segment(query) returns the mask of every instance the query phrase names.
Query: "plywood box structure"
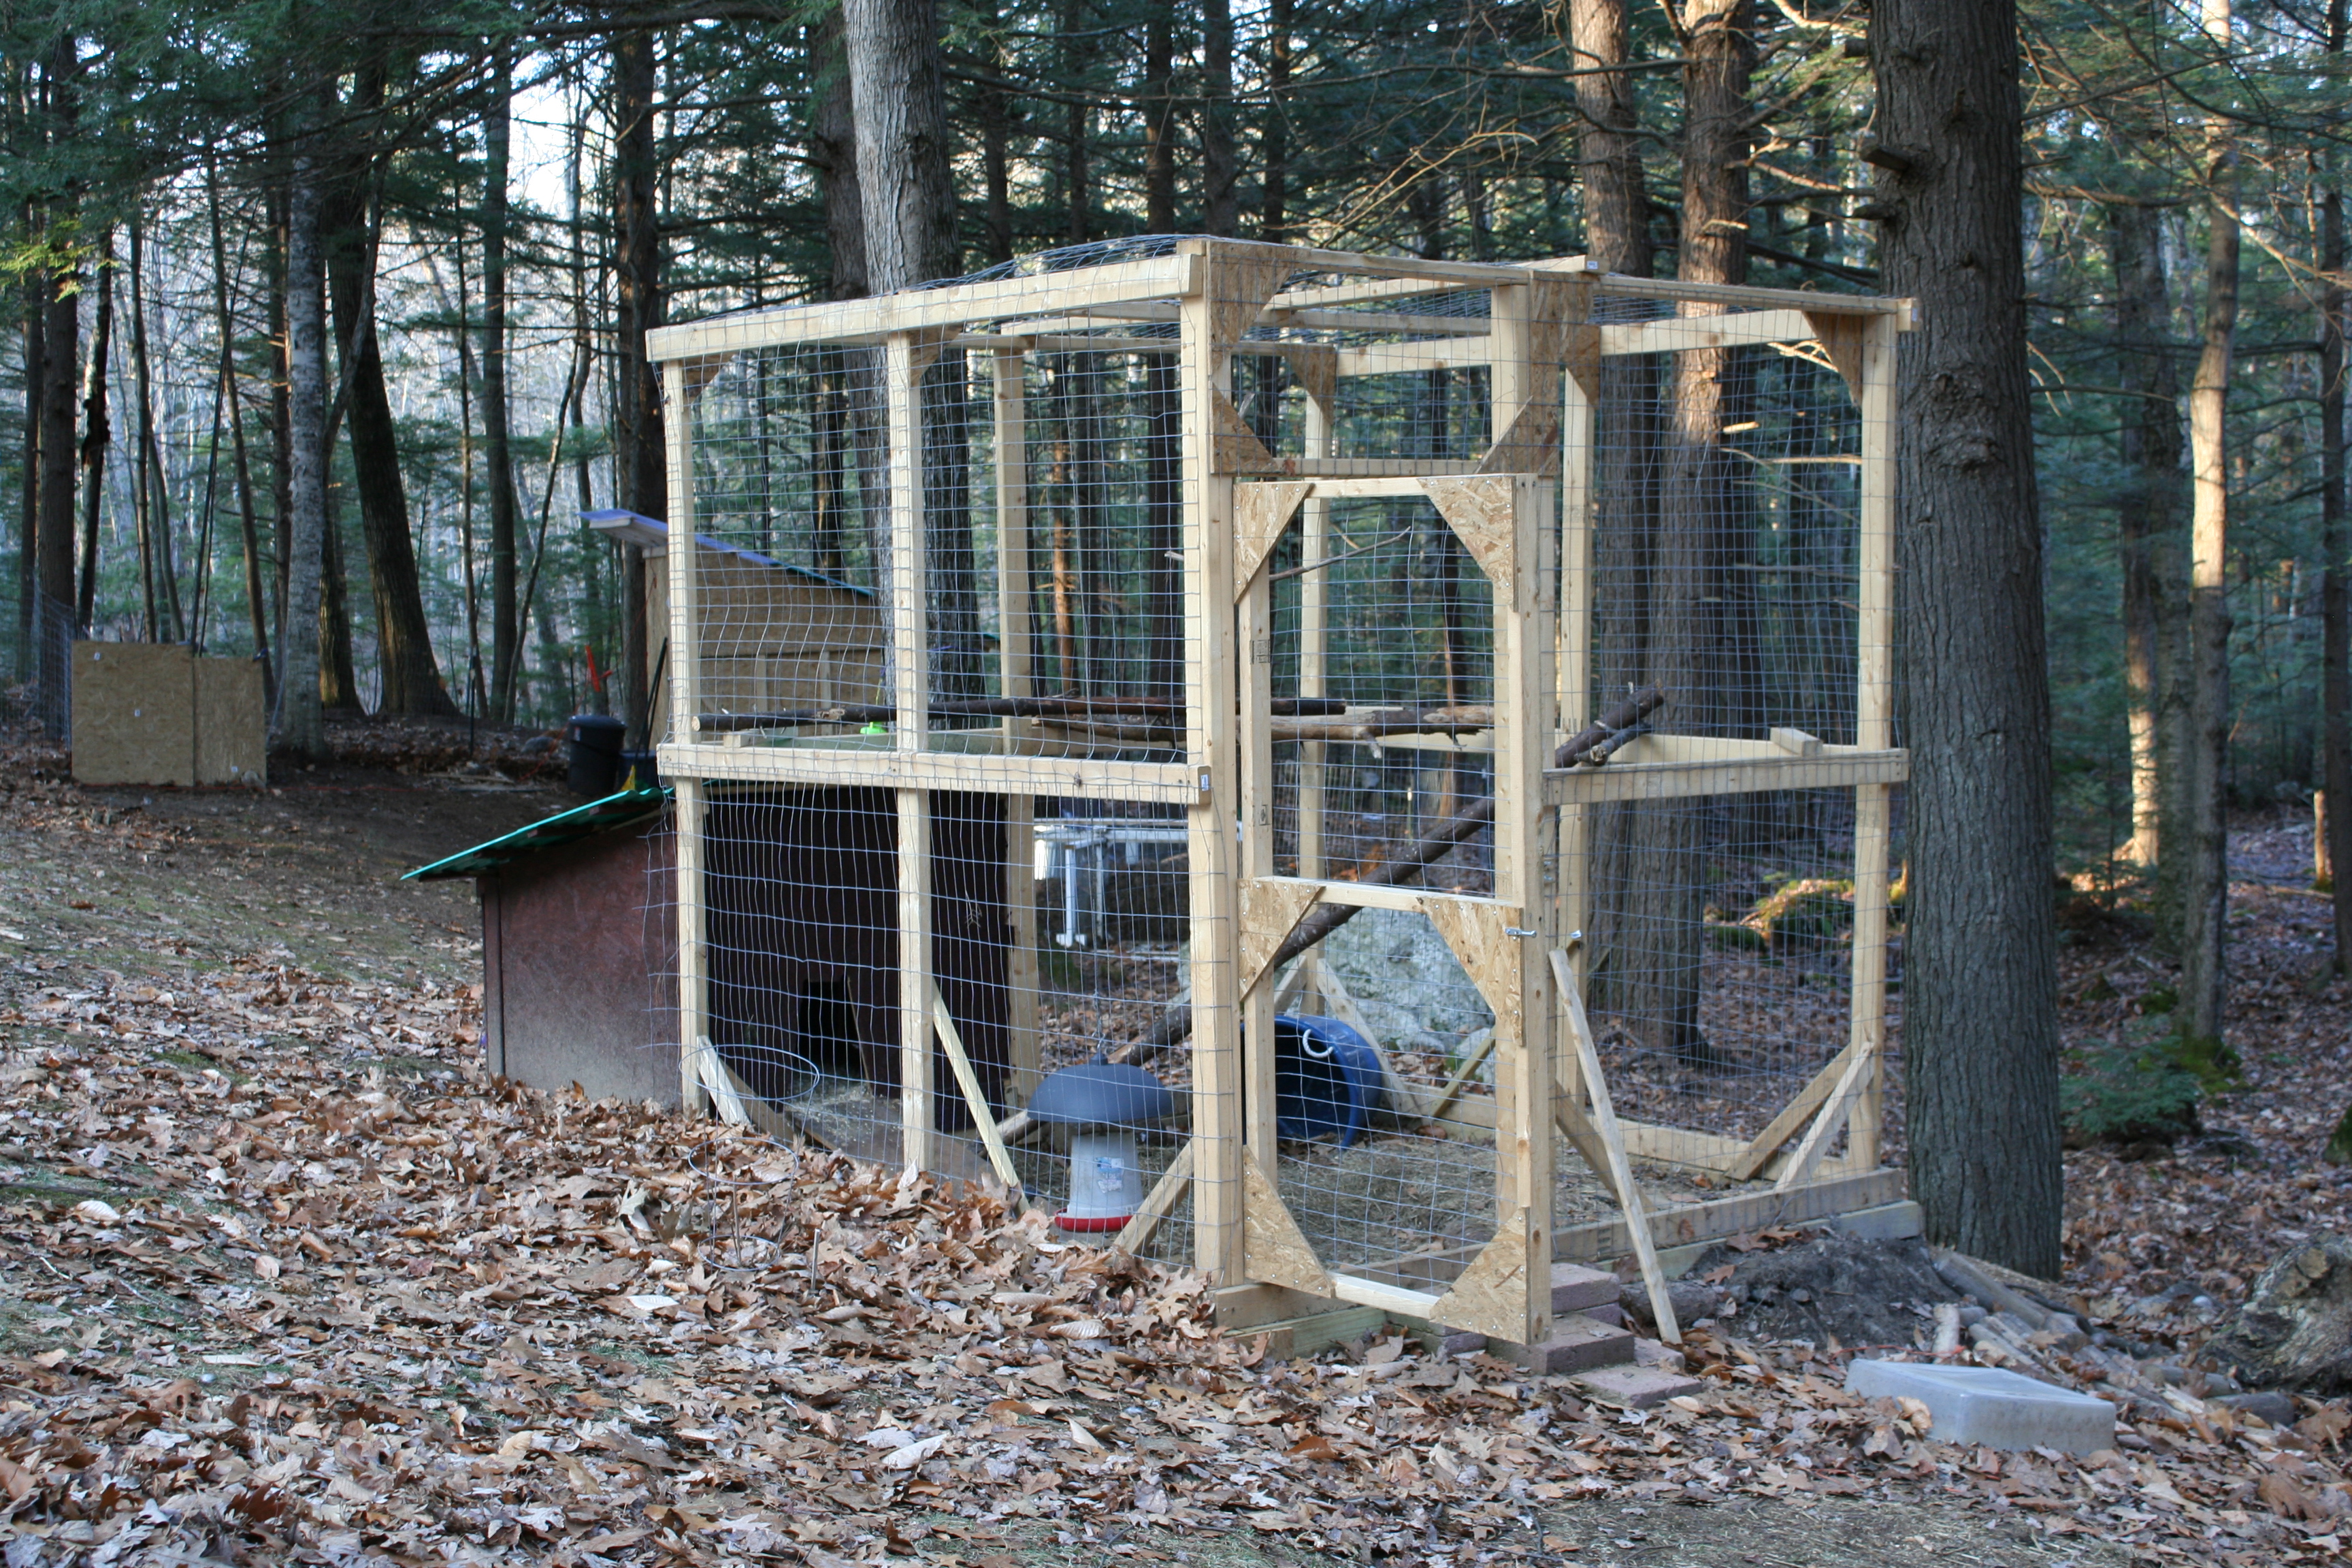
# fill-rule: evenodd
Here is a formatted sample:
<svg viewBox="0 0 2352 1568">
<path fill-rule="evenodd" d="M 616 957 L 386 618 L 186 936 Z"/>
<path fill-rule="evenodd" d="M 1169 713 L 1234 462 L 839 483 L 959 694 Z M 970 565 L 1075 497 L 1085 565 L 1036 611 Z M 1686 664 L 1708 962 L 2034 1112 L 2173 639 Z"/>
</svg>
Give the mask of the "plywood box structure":
<svg viewBox="0 0 2352 1568">
<path fill-rule="evenodd" d="M 87 784 L 260 784 L 266 782 L 267 719 L 260 665 L 249 660 L 198 658 L 184 645 L 79 641 L 73 645 L 72 737 L 74 776 Z"/>
<path fill-rule="evenodd" d="M 875 592 L 745 546 L 699 535 L 697 545 L 700 642 L 697 658 L 704 679 L 704 700 L 717 712 L 761 712 L 782 708 L 826 708 L 841 703 L 871 704 L 878 694 L 886 635 Z M 624 510 L 609 510 L 583 514 L 592 531 L 645 552 L 646 566 L 646 647 L 661 650 L 654 662 L 665 667 L 670 629 L 668 532 L 663 522 Z M 666 730 L 667 710 L 656 707 L 655 731 Z"/>
<path fill-rule="evenodd" d="M 1188 237 L 1061 251 L 889 297 L 746 312 L 656 333 L 670 413 L 670 584 L 660 771 L 675 786 L 680 1094 L 718 1112 L 955 1173 L 988 1169 L 1051 1201 L 1070 1177 L 1024 1106 L 1039 1077 L 1097 1057 L 1147 1067 L 1181 1094 L 1182 1113 L 1138 1131 L 1142 1196 L 1119 1244 L 1212 1270 L 1237 1320 L 1261 1302 L 1346 1301 L 1533 1346 L 1548 1334 L 1552 1260 L 1614 1258 L 1765 1224 L 1873 1207 L 1903 1195 L 1880 1157 L 1893 798 L 1907 767 L 1892 729 L 1892 352 L 1906 301 L 1614 278 L 1571 258 L 1519 266 L 1433 262 Z M 806 1008 L 805 979 L 753 980 L 764 940 L 730 910 L 802 904 L 853 858 L 887 854 L 894 896 L 842 907 L 830 942 L 867 996 L 831 1016 L 839 1054 L 779 1043 L 761 1083 L 739 1071 L 745 1010 Z M 871 698 L 744 667 L 740 652 L 819 641 L 825 608 L 747 602 L 691 556 L 740 549 L 875 595 Z M 1058 946 L 1036 847 L 1070 823 L 1138 825 L 1103 868 L 1106 938 Z M 1369 1043 L 1370 1136 L 1290 1137 L 1339 1079 L 1295 1017 L 1345 1021 Z M 839 856 L 779 855 L 829 823 Z"/>
</svg>

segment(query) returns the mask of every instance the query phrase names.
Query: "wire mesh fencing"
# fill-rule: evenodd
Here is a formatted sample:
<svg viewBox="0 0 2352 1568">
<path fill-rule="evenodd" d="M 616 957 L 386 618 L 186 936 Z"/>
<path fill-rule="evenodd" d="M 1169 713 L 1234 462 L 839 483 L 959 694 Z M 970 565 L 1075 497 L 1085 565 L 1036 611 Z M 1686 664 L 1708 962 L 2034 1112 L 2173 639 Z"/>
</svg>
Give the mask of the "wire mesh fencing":
<svg viewBox="0 0 2352 1568">
<path fill-rule="evenodd" d="M 677 491 L 659 577 L 665 776 L 678 783 L 679 1026 L 696 1092 L 779 1135 L 1008 1190 L 1148 1256 L 1329 1293 L 1462 1304 L 1488 1249 L 1603 1255 L 1650 1211 L 1694 1212 L 1766 1185 L 1830 1205 L 1873 1197 L 1889 946 L 1893 747 L 1886 494 L 1894 304 L 1608 279 L 1571 263 L 1529 269 L 1392 262 L 1271 247 L 1156 238 L 1055 253 L 886 300 L 765 312 L 667 331 Z"/>
</svg>

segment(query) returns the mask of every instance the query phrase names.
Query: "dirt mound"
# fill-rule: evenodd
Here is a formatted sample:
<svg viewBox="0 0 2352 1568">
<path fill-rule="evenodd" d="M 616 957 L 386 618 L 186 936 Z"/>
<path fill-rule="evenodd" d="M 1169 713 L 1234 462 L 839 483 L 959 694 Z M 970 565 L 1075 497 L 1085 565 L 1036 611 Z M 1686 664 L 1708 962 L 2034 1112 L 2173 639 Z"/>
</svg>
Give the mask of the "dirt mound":
<svg viewBox="0 0 2352 1568">
<path fill-rule="evenodd" d="M 1871 1241 L 1835 1232 L 1825 1232 L 1776 1249 L 1742 1251 L 1723 1244 L 1708 1249 L 1674 1290 L 1678 1313 L 1686 1299 L 1717 1321 L 1718 1331 L 1745 1339 L 1805 1340 L 1825 1347 L 1832 1338 L 1844 1348 L 1925 1345 L 1933 1342 L 1933 1306 L 1959 1300 L 1958 1293 L 1937 1275 L 1922 1241 Z"/>
</svg>

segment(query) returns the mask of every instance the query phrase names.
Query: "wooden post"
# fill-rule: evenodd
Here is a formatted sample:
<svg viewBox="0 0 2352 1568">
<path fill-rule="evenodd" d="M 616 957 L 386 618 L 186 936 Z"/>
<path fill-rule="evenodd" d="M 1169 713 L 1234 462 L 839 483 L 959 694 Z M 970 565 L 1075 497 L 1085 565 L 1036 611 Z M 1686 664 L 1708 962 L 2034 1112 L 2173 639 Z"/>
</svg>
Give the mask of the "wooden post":
<svg viewBox="0 0 2352 1568">
<path fill-rule="evenodd" d="M 933 352 L 912 332 L 894 332 L 886 339 L 885 367 L 887 441 L 890 627 L 896 712 L 894 748 L 902 757 L 925 750 L 929 691 L 926 544 L 922 482 L 920 380 Z M 930 1163 L 932 1069 L 930 868 L 930 815 L 928 791 L 919 787 L 897 790 L 897 844 L 901 1105 L 900 1161 L 906 1167 L 927 1168 Z"/>
<path fill-rule="evenodd" d="M 1236 986 L 1238 918 L 1234 836 L 1238 808 L 1233 571 L 1233 479 L 1214 471 L 1213 408 L 1228 377 L 1213 332 L 1220 268 L 1216 248 L 1210 247 L 1196 291 L 1181 301 L 1180 395 L 1181 399 L 1184 607 L 1190 621 L 1186 665 L 1187 760 L 1203 783 L 1201 797 L 1187 814 L 1192 1032 L 1195 1266 L 1223 1284 L 1244 1280 L 1241 1125 L 1241 1058 Z"/>
<path fill-rule="evenodd" d="M 1002 696 L 1034 696 L 1028 555 L 1028 496 L 1025 446 L 1025 354 L 1019 349 L 999 349 L 993 358 L 993 392 L 998 616 Z M 1010 1093 L 1014 1103 L 1024 1105 L 1042 1078 L 1038 1030 L 1038 965 L 1033 796 L 1013 794 L 1005 801 L 1004 894 L 1013 931 L 1007 965 Z M 1026 755 L 1033 750 L 1031 720 L 1009 716 L 1004 721 L 1004 743 L 1007 755 Z"/>
<path fill-rule="evenodd" d="M 1309 740 L 1299 746 L 1297 800 L 1297 877 L 1310 880 L 1324 877 L 1325 782 L 1327 742 Z M 1298 693 L 1303 699 L 1327 695 L 1328 572 L 1307 571 L 1300 578 L 1300 663 Z M 1330 501 L 1312 493 L 1302 502 L 1300 564 L 1312 565 L 1328 555 Z M 1334 452 L 1333 408 L 1316 386 L 1309 386 L 1304 418 L 1304 450 L 1309 458 L 1326 458 Z"/>
<path fill-rule="evenodd" d="M 1593 496 L 1591 481 L 1596 409 L 1580 377 L 1567 374 L 1564 383 L 1559 627 L 1555 667 L 1558 688 L 1558 724 L 1562 732 L 1580 729 L 1594 712 L 1591 689 Z M 1569 953 L 1568 970 L 1581 992 L 1587 974 L 1586 948 L 1580 937 L 1591 921 L 1590 867 L 1591 805 L 1580 804 L 1559 809 L 1556 929 Z M 1563 1092 L 1573 1098 L 1580 1091 L 1582 1071 L 1579 1056 L 1562 1051 L 1559 1074 Z"/>
<path fill-rule="evenodd" d="M 1272 691 L 1272 586 L 1268 572 L 1260 570 L 1243 591 L 1240 606 L 1241 669 L 1237 749 L 1241 757 L 1240 873 L 1244 879 L 1276 876 L 1273 817 L 1275 804 L 1273 747 L 1269 720 Z M 1243 995 L 1242 1038 L 1251 1045 L 1244 1057 L 1244 1144 L 1271 1189 L 1278 1191 L 1275 1025 L 1277 977 L 1270 964 Z M 1250 919 L 1250 906 L 1243 903 L 1243 919 Z"/>
<path fill-rule="evenodd" d="M 1856 743 L 1864 748 L 1882 749 L 1893 745 L 1893 606 L 1895 340 L 1898 317 L 1872 316 L 1864 342 L 1859 403 L 1861 451 L 1858 558 L 1858 643 Z M 1882 1121 L 1891 785 L 1857 785 L 1851 1037 L 1857 1056 L 1868 1058 L 1849 1120 L 1849 1158 L 1863 1170 L 1877 1165 Z"/>
<path fill-rule="evenodd" d="M 697 612 L 698 585 L 692 460 L 692 405 L 685 395 L 685 365 L 676 362 L 663 366 L 669 521 L 667 543 L 667 610 L 668 617 L 668 715 L 672 732 L 689 743 L 698 739 L 699 655 Z M 696 1042 L 709 1032 L 703 835 L 705 797 L 699 780 L 676 779 L 673 818 L 676 835 L 676 895 L 678 924 L 677 967 L 681 1108 L 690 1116 L 710 1110 Z"/>
</svg>

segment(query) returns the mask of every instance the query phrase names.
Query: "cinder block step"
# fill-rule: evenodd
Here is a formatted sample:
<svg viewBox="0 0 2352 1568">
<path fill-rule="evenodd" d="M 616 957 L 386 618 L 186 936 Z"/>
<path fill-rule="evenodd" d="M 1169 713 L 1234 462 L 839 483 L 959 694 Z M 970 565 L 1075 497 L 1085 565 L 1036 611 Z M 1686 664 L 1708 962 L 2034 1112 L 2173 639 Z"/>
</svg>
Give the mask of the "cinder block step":
<svg viewBox="0 0 2352 1568">
<path fill-rule="evenodd" d="M 1911 1397 L 1925 1402 L 1932 1416 L 1931 1436 L 1943 1441 L 2017 1451 L 2042 1446 L 2083 1456 L 2114 1445 L 2115 1406 L 2102 1400 L 2005 1370 L 1857 1358 L 1848 1368 L 1847 1388 L 1864 1396 Z"/>
<path fill-rule="evenodd" d="M 1525 1346 L 1490 1341 L 1488 1353 L 1540 1374 L 1561 1375 L 1633 1361 L 1634 1335 L 1624 1328 L 1601 1322 L 1579 1312 L 1555 1318 L 1551 1335 L 1539 1345 Z"/>
<path fill-rule="evenodd" d="M 1622 1297 L 1622 1285 L 1613 1273 L 1570 1263 L 1555 1263 L 1551 1269 L 1552 1310 L 1555 1318 L 1618 1303 Z"/>
<path fill-rule="evenodd" d="M 1617 1364 L 1584 1373 L 1571 1380 L 1580 1392 L 1599 1403 L 1632 1409 L 1647 1409 L 1674 1397 L 1697 1394 L 1705 1386 L 1698 1379 L 1660 1368 Z"/>
</svg>

